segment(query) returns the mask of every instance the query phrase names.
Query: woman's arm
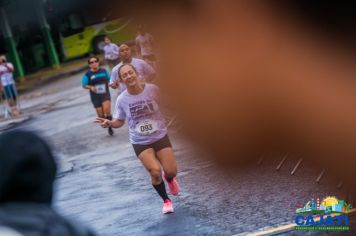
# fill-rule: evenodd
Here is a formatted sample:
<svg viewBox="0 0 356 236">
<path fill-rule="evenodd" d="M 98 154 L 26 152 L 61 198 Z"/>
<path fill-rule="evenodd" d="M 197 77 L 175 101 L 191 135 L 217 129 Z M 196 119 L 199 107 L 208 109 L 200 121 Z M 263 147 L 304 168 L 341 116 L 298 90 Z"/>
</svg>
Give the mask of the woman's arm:
<svg viewBox="0 0 356 236">
<path fill-rule="evenodd" d="M 95 93 L 96 92 L 96 88 L 94 86 L 86 85 L 82 87 L 86 89 L 87 89 Z"/>
<path fill-rule="evenodd" d="M 116 119 L 112 120 L 104 119 L 106 118 L 97 117 L 95 121 L 94 122 L 99 124 L 104 128 L 112 127 L 113 128 L 118 128 L 122 127 L 125 123 L 125 121 L 123 120 Z"/>
<path fill-rule="evenodd" d="M 13 72 L 14 70 L 14 69 L 13 65 L 9 63 L 5 63 L 4 65 L 8 70 L 9 72 Z"/>
<path fill-rule="evenodd" d="M 95 86 L 93 86 L 89 85 L 89 79 L 87 75 L 85 73 L 82 79 L 82 87 L 85 89 L 87 89 L 95 93 L 96 93 L 96 89 Z"/>
</svg>

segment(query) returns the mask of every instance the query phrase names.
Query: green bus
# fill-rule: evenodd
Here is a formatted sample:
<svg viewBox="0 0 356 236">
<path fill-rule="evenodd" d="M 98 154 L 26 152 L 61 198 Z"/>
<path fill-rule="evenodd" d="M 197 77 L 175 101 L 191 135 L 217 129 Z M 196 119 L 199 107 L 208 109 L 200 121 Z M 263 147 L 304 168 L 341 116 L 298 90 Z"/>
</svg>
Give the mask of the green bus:
<svg viewBox="0 0 356 236">
<path fill-rule="evenodd" d="M 113 43 L 120 44 L 124 42 L 129 43 L 129 44 L 134 42 L 135 34 L 135 29 L 131 18 L 125 17 L 113 20 L 90 24 L 84 22 L 79 14 L 70 14 L 63 19 L 60 26 L 60 43 L 63 56 L 63 59 L 66 60 L 82 56 L 91 53 L 100 53 L 104 46 L 104 39 L 105 35 L 109 36 L 112 40 Z"/>
<path fill-rule="evenodd" d="M 136 31 L 135 24 L 131 17 L 125 17 L 125 11 L 120 9 L 121 4 L 125 3 L 124 1 L 98 0 L 43 0 L 42 2 L 47 23 L 50 27 L 51 34 L 56 50 L 61 62 L 85 56 L 91 53 L 99 54 L 104 46 L 103 40 L 105 35 L 111 38 L 113 43 L 120 44 L 124 42 L 129 44 L 134 42 Z M 14 1 L 7 1 L 3 7 L 6 13 L 20 60 L 26 74 L 35 72 L 42 68 L 51 66 L 48 52 L 46 46 L 44 36 L 35 13 L 35 8 L 32 1 L 24 0 L 18 0 Z M 0 31 L 0 54 L 8 54 L 4 37 Z"/>
</svg>

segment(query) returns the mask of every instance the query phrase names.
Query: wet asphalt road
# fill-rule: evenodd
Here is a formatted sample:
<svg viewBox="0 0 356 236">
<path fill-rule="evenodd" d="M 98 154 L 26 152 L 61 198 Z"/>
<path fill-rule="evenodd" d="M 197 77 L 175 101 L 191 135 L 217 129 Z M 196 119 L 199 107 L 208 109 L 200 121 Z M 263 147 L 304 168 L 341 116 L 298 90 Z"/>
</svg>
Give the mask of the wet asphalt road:
<svg viewBox="0 0 356 236">
<path fill-rule="evenodd" d="M 176 197 L 172 196 L 176 213 L 168 215 L 161 214 L 162 202 L 152 187 L 148 175 L 135 156 L 132 148 L 128 141 L 128 126 L 115 130 L 115 137 L 108 136 L 105 130 L 93 123 L 95 112 L 90 102 L 88 93 L 80 87 L 81 75 L 75 75 L 26 94 L 21 103 L 25 110 L 32 113 L 31 119 L 15 127 L 36 130 L 46 137 L 53 146 L 60 168 L 56 184 L 55 207 L 63 214 L 91 226 L 100 235 L 246 235 L 258 231 L 292 223 L 295 209 L 302 206 L 312 197 L 324 197 L 330 195 L 346 199 L 345 188 L 340 189 L 336 188 L 337 183 L 326 175 L 319 185 L 314 182 L 321 169 L 304 162 L 294 176 L 289 175 L 297 161 L 289 158 L 278 172 L 274 170 L 283 155 L 265 161 L 259 166 L 255 165 L 239 170 L 228 170 L 219 168 L 207 158 L 207 154 L 193 146 L 173 126 L 169 131 L 176 155 L 179 168 L 178 180 L 181 187 L 181 193 Z M 356 235 L 356 225 L 353 219 L 353 232 L 345 233 L 329 233 L 324 235 Z M 320 235 L 320 233 L 307 233 L 291 231 L 283 235 Z M 112 91 L 112 97 L 115 98 L 116 91 Z"/>
</svg>

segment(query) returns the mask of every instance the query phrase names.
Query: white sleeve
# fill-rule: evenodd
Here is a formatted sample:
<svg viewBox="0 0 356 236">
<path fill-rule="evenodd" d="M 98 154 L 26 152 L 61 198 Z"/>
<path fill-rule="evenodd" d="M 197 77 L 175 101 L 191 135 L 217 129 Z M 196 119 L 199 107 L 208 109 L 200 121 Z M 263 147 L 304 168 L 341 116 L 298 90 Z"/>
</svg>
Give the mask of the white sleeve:
<svg viewBox="0 0 356 236">
<path fill-rule="evenodd" d="M 115 43 L 114 45 L 114 50 L 113 50 L 115 54 L 115 55 L 119 56 L 119 48 Z"/>
<path fill-rule="evenodd" d="M 112 69 L 110 77 L 110 81 L 109 84 L 113 84 L 117 81 L 119 80 L 118 73 L 118 67 L 116 66 Z"/>
<path fill-rule="evenodd" d="M 145 61 L 144 60 L 142 64 L 145 75 L 143 76 L 148 77 L 155 75 L 156 73 L 153 67 Z"/>
<path fill-rule="evenodd" d="M 108 49 L 106 44 L 103 48 L 104 55 L 105 59 L 107 58 L 108 54 Z"/>
<path fill-rule="evenodd" d="M 116 119 L 120 120 L 124 120 L 126 119 L 126 115 L 124 110 L 121 104 L 122 104 L 122 99 L 123 97 L 121 93 L 117 98 L 115 107 L 115 111 L 113 115 L 113 118 Z"/>
</svg>

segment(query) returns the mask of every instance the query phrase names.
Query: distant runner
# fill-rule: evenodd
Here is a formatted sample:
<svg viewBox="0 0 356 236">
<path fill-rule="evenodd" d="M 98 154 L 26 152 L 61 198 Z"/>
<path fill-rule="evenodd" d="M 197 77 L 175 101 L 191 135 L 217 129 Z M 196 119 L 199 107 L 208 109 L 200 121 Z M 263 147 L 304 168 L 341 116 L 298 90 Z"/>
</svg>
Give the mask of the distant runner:
<svg viewBox="0 0 356 236">
<path fill-rule="evenodd" d="M 118 64 L 120 60 L 119 55 L 119 48 L 116 44 L 112 43 L 111 39 L 107 36 L 105 36 L 104 40 L 105 44 L 104 49 L 103 47 L 105 60 L 106 60 L 110 69 L 111 71 L 113 67 Z"/>
<path fill-rule="evenodd" d="M 142 59 L 143 59 L 149 63 L 154 67 L 155 67 L 156 57 L 154 53 L 154 40 L 152 35 L 146 32 L 143 26 L 139 24 L 138 29 L 138 34 L 135 40 L 138 53 L 138 55 L 142 57 Z"/>
<path fill-rule="evenodd" d="M 151 84 L 144 84 L 139 82 L 138 77 L 138 73 L 134 67 L 130 64 L 123 64 L 118 70 L 121 81 L 126 84 L 127 88 L 117 99 L 114 120 L 110 120 L 98 117 L 95 122 L 100 124 L 104 128 L 108 127 L 119 128 L 124 125 L 126 119 L 128 121 L 130 137 L 130 141 L 132 144 L 135 152 L 138 157 L 151 176 L 152 185 L 164 201 L 162 211 L 165 214 L 174 212 L 173 205 L 167 194 L 162 176 L 166 180 L 171 194 L 177 195 L 179 191 L 179 186 L 176 179 L 177 169 L 176 159 L 168 136 L 164 118 L 160 111 L 159 107 L 158 86 Z M 161 167 L 164 169 L 162 174 Z"/>
<path fill-rule="evenodd" d="M 89 69 L 84 75 L 82 79 L 82 87 L 90 91 L 90 97 L 96 111 L 98 117 L 105 118 L 112 121 L 111 108 L 110 93 L 108 85 L 109 80 L 109 76 L 107 71 L 99 67 L 99 60 L 97 56 L 92 56 L 88 58 Z M 114 132 L 110 126 L 108 129 L 108 133 L 112 136 Z"/>
</svg>

